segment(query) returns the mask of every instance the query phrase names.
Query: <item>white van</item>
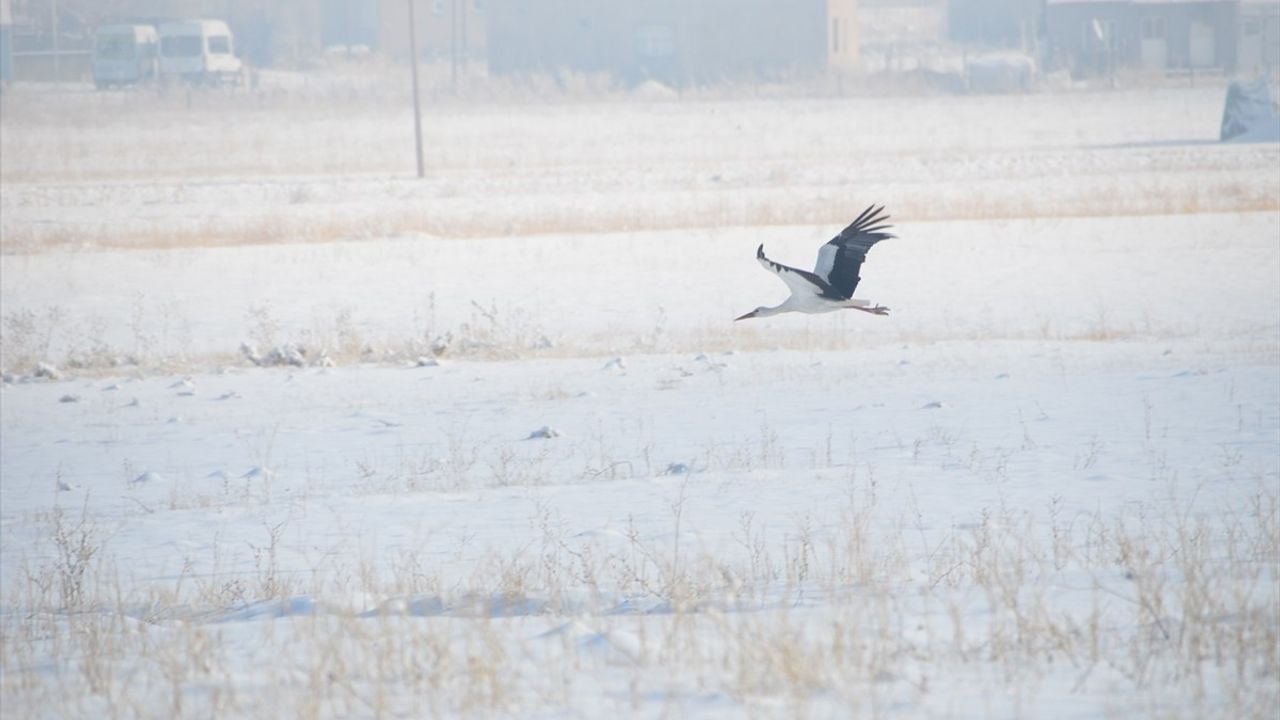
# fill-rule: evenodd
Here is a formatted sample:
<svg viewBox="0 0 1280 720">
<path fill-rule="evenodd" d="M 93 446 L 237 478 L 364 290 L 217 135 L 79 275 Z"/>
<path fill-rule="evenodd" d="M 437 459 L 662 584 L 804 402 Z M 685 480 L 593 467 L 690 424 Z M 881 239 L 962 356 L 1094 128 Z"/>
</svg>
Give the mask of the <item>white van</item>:
<svg viewBox="0 0 1280 720">
<path fill-rule="evenodd" d="M 95 32 L 92 60 L 92 72 L 95 85 L 100 89 L 115 86 L 135 85 L 152 81 L 157 77 L 159 50 L 158 32 L 154 26 L 138 24 L 104 25 Z"/>
<path fill-rule="evenodd" d="M 243 80 L 243 65 L 235 55 L 232 35 L 226 23 L 219 20 L 202 19 L 167 22 L 160 25 L 159 32 L 161 47 L 160 71 L 163 78 L 170 81 L 176 80 L 201 84 L 241 84 Z"/>
</svg>

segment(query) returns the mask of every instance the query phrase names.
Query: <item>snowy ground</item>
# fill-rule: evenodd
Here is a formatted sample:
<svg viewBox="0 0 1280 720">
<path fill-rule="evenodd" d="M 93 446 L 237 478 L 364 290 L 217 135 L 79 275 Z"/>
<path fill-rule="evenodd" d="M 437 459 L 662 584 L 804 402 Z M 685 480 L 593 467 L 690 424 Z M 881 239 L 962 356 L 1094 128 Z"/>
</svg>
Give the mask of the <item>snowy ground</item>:
<svg viewBox="0 0 1280 720">
<path fill-rule="evenodd" d="M 1280 143 L 1217 144 L 1225 90 L 1222 86 L 1172 90 L 991 97 L 872 97 L 643 103 L 633 101 L 430 107 L 424 120 L 426 178 L 415 180 L 411 115 L 406 104 L 345 104 L 333 97 L 248 101 L 211 94 L 184 105 L 179 98 L 143 100 L 135 107 L 116 95 L 13 96 L 0 119 L 1 239 L 6 253 L 101 247 L 162 248 L 378 238 L 401 235 L 461 238 L 771 225 L 833 225 L 848 222 L 851 205 L 876 199 L 905 220 L 1055 218 L 1273 210 L 1280 193 Z"/>
<path fill-rule="evenodd" d="M 311 156 L 266 153 L 291 179 L 234 166 L 252 151 L 227 139 L 226 167 L 192 181 L 192 166 L 166 156 L 152 178 L 107 173 L 116 145 L 142 142 L 136 120 L 113 126 L 114 141 L 74 135 L 86 157 L 46 170 L 27 153 L 51 140 L 5 112 L 3 222 L 4 387 L 0 405 L 0 707 L 3 717 L 1187 717 L 1271 717 L 1280 703 L 1280 181 L 1275 144 L 1224 148 L 1201 143 L 1216 93 L 1194 90 L 1049 97 L 927 100 L 935 111 L 882 131 L 884 141 L 772 140 L 780 129 L 824 126 L 794 108 L 855 117 L 869 100 L 535 106 L 527 134 L 510 136 L 497 111 L 455 110 L 435 131 L 458 129 L 456 166 L 436 166 L 425 196 L 404 178 L 314 174 Z M 802 266 L 860 203 L 886 200 L 900 237 L 873 250 L 858 294 L 894 308 L 889 318 L 850 314 L 731 323 L 729 319 L 785 292 L 751 257 L 760 242 L 779 260 Z M 365 233 L 306 235 L 211 237 L 182 218 L 308 213 L 363 218 L 418 202 L 452 217 L 429 234 L 398 226 Z M 501 173 L 485 142 L 536 147 L 543 169 Z M 750 140 L 720 138 L 723 117 L 743 118 L 776 175 L 753 166 Z M 735 156 L 742 186 L 691 189 Z M 297 365 L 255 367 L 240 346 L 259 358 L 305 351 Z M 472 214 L 492 205 L 519 233 L 510 236 Z M 536 145 L 550 135 L 562 144 L 576 130 L 592 141 L 584 149 Z M 626 141 L 612 146 L 590 117 L 606 118 Z M 979 108 L 1008 116 L 1003 130 L 981 126 Z M 675 199 L 670 216 L 621 226 Z M 1002 203 L 972 212 L 997 182 Z M 1156 119 L 1144 132 L 1125 122 L 1138 111 Z M 36 376 L 40 361 L 57 366 L 60 378 Z"/>
</svg>

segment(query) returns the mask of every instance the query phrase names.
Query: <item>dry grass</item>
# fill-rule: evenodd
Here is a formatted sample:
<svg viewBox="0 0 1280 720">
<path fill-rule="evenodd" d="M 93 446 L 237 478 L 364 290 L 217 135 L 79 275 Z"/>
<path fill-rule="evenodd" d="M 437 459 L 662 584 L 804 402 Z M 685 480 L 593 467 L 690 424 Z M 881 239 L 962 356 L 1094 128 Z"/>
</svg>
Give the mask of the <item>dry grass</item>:
<svg viewBox="0 0 1280 720">
<path fill-rule="evenodd" d="M 992 713 L 1035 714 L 1043 697 L 1089 702 L 1092 711 L 1184 717 L 1269 717 L 1280 692 L 1280 501 L 1269 474 L 1220 514 L 1205 515 L 1188 499 L 1063 516 L 1051 508 L 994 507 L 963 524 L 929 530 L 917 511 L 888 510 L 879 499 L 875 466 L 832 459 L 832 441 L 795 448 L 763 420 L 758 431 L 684 459 L 707 480 L 749 492 L 759 473 L 848 474 L 847 504 L 821 525 L 802 515 L 771 526 L 744 512 L 721 545 L 694 543 L 683 483 L 660 519 L 632 523 L 616 536 L 577 535 L 540 503 L 514 546 L 477 549 L 467 528 L 424 528 L 425 539 L 378 554 L 376 539 L 341 535 L 324 547 L 292 530 L 314 509 L 358 495 L 446 501 L 460 489 L 524 494 L 535 502 L 544 486 L 644 479 L 658 488 L 669 459 L 644 446 L 628 461 L 611 456 L 605 430 L 580 441 L 567 465 L 546 453 L 477 446 L 455 427 L 436 455 L 405 448 L 392 460 L 347 457 L 323 470 L 342 494 L 322 494 L 310 480 L 295 494 L 231 479 L 98 517 L 88 506 L 6 519 L 6 543 L 25 543 L 0 590 L 0 707 L 7 716 L 338 717 L 683 714 L 695 702 L 758 716 L 947 714 L 984 696 Z M 931 98 L 933 113 L 901 113 L 902 131 L 858 123 L 870 100 L 809 101 L 801 107 L 735 99 L 650 104 L 626 99 L 476 106 L 456 101 L 432 116 L 432 176 L 407 181 L 402 118 L 386 112 L 400 96 L 381 85 L 359 94 L 350 83 L 314 96 L 193 94 L 128 105 L 119 95 L 63 96 L 3 108 L 1 252 L 88 247 L 155 248 L 332 241 L 417 233 L 454 237 L 846 222 L 851 197 L 875 195 L 910 220 L 1274 211 L 1280 207 L 1274 148 L 1089 148 L 1090 130 L 1111 127 L 1110 98 L 1082 98 L 1085 129 L 1037 135 L 1035 123 L 1060 105 L 1031 98 L 1007 100 L 1009 138 L 952 132 L 947 122 L 988 109 L 964 99 Z M 286 328 L 268 305 L 252 306 L 243 333 L 260 351 L 300 346 L 328 361 L 411 363 L 424 354 L 477 359 L 766 348 L 845 349 L 862 339 L 815 330 L 656 326 L 641 333 L 546 343 L 536 316 L 473 301 L 471 316 L 440 326 L 432 306 L 410 337 L 372 338 L 342 309 L 304 329 Z M 94 318 L 69 319 L 59 307 L 5 311 L 2 364 L 12 371 L 46 360 L 61 334 L 75 338 L 67 356 L 79 372 L 188 370 L 205 364 L 248 363 L 232 347 L 215 356 L 190 353 L 189 320 L 139 297 L 129 335 L 114 346 Z M 114 533 L 172 512 L 234 521 L 259 510 L 270 519 L 199 557 L 173 557 L 175 573 L 138 578 Z M 892 476 L 908 485 L 929 455 L 993 483 L 1058 481 L 1058 477 L 1016 478 L 1006 450 L 963 446 L 955 428 L 939 426 L 897 442 L 905 463 Z M 1131 337 L 1196 337 L 1198 331 L 1100 317 L 1094 323 L 953 330 L 947 337 L 908 326 L 883 342 L 1014 338 L 1108 342 Z M 1165 464 L 1148 414 L 1145 440 L 1155 481 L 1171 483 L 1178 470 Z M 519 398 L 554 404 L 574 400 L 568 382 L 527 388 Z M 1072 467 L 1090 468 L 1112 447 L 1096 436 L 1079 448 Z M 247 441 L 259 467 L 270 467 L 273 434 Z M 1237 450 L 1224 447 L 1222 475 L 1244 472 Z M 210 146 L 184 154 L 193 127 L 206 129 Z M 1276 358 L 1275 338 L 1262 337 L 1252 358 Z M 1111 129 L 1091 141 L 1125 143 L 1134 136 Z M 1147 130 L 1174 140 L 1186 125 Z M 933 133 L 940 143 L 925 152 L 912 146 Z M 657 376 L 655 393 L 680 382 Z M 1023 449 L 1036 443 L 1022 422 Z"/>
<path fill-rule="evenodd" d="M 368 560 L 302 575 L 282 574 L 277 557 L 281 526 L 265 528 L 252 574 L 139 583 L 128 580 L 91 517 L 45 519 L 56 551 L 51 560 L 32 555 L 21 580 L 5 589 L 7 611 L 0 622 L 6 712 L 127 716 L 164 709 L 175 717 L 296 713 L 301 717 L 396 714 L 426 694 L 433 713 L 470 716 L 521 713 L 536 707 L 591 707 L 599 688 L 631 688 L 632 703 L 655 691 L 726 698 L 740 708 L 786 707 L 788 714 L 831 704 L 878 717 L 897 704 L 926 709 L 956 690 L 954 677 L 1013 694 L 1034 708 L 1046 676 L 1071 677 L 1076 695 L 1105 694 L 1122 708 L 1158 707 L 1175 717 L 1265 717 L 1280 688 L 1280 598 L 1276 591 L 1280 552 L 1280 497 L 1266 484 L 1218 521 L 1195 517 L 1182 508 L 1157 516 L 1095 514 L 1066 520 L 1000 509 L 921 547 L 912 541 L 911 522 L 884 516 L 866 490 L 854 495 L 840 525 L 817 532 L 803 523 L 782 533 L 766 532 L 743 517 L 737 552 L 711 554 L 632 536 L 620 546 L 560 537 L 545 517 L 540 544 L 522 552 L 478 557 L 466 582 L 450 586 L 410 553 L 388 566 Z M 264 645 L 275 657 L 265 665 L 246 654 L 244 642 Z M 681 498 L 671 506 L 673 536 L 679 538 Z M 252 623 L 233 619 L 256 610 L 266 614 Z M 247 672 L 270 685 L 247 682 Z"/>
<path fill-rule="evenodd" d="M 596 203 L 589 211 L 580 208 L 580 198 L 522 198 L 517 207 L 506 205 L 483 209 L 446 199 L 385 208 L 357 208 L 327 217 L 309 217 L 304 213 L 264 209 L 248 217 L 207 216 L 194 224 L 176 221 L 172 228 L 159 223 L 148 229 L 100 225 L 91 231 L 70 226 L 29 224 L 8 228 L 0 237 L 0 251 L 7 254 L 90 249 L 126 249 L 153 250 L 294 243 L 318 243 L 413 235 L 455 238 L 486 238 L 529 235 L 606 233 L 748 226 L 836 225 L 848 220 L 849 202 L 826 191 L 811 199 L 793 199 L 777 205 L 768 197 L 745 198 L 704 194 L 675 215 L 661 196 L 638 200 L 621 194 Z M 1163 180 L 1151 179 L 1146 186 L 1134 187 L 1130 179 L 1094 184 L 1077 192 L 1061 194 L 1050 204 L 995 188 L 985 196 L 981 188 L 970 186 L 962 197 L 939 198 L 931 191 L 928 205 L 906 199 L 895 207 L 895 214 L 915 221 L 978 220 L 1266 212 L 1280 211 L 1280 191 L 1267 185 L 1244 187 L 1234 179 L 1224 178 L 1221 187 L 1182 188 L 1169 193 Z"/>
<path fill-rule="evenodd" d="M 1105 316 L 1088 323 L 1056 323 L 1048 319 L 1027 327 L 976 327 L 946 331 L 907 324 L 888 335 L 871 340 L 855 334 L 830 333 L 824 327 L 780 328 L 721 324 L 674 330 L 656 326 L 646 333 L 620 339 L 616 334 L 587 334 L 551 341 L 535 318 L 518 310 L 475 304 L 468 318 L 454 325 L 434 327 L 407 337 L 365 337 L 352 321 L 350 310 L 338 311 L 329 323 L 294 333 L 279 329 L 268 306 L 258 306 L 245 322 L 241 347 L 209 352 L 193 352 L 184 341 L 138 333 L 128 345 L 114 345 L 105 338 L 103 327 L 93 322 L 67 325 L 58 306 L 48 307 L 41 316 L 27 310 L 4 314 L 0 333 L 0 362 L 7 382 L 39 380 L 42 367 L 77 378 L 129 375 L 138 377 L 216 371 L 230 367 L 324 367 L 366 365 L 400 367 L 439 362 L 591 358 L 657 354 L 761 352 L 783 349 L 822 352 L 953 341 L 966 342 L 1043 341 L 1074 343 L 1108 343 L 1159 337 L 1169 343 L 1199 337 L 1198 327 L 1109 321 Z M 1250 343 L 1249 350 L 1260 363 L 1280 358 L 1280 342 L 1264 336 Z M 79 340 L 63 354 L 50 353 L 51 339 L 72 333 Z M 540 394 L 555 400 L 564 391 L 551 388 Z M 170 320 L 179 325 L 185 318 L 174 316 Z"/>
<path fill-rule="evenodd" d="M 844 222 L 853 198 L 874 196 L 914 221 L 1273 211 L 1280 207 L 1275 148 L 1206 145 L 1221 109 L 1218 89 L 1123 94 L 1092 93 L 1020 97 L 802 98 L 783 101 L 745 98 L 651 102 L 611 95 L 557 96 L 550 102 L 442 100 L 427 112 L 427 178 L 412 180 L 412 140 L 407 107 L 379 81 L 371 89 L 346 81 L 316 87 L 245 94 L 214 92 L 180 95 L 17 92 L 0 117 L 0 177 L 5 183 L 0 253 L 35 252 L 61 248 L 170 248 L 347 240 L 405 234 L 468 237 Z M 1152 119 L 1140 128 L 1130 125 L 1135 112 Z"/>
</svg>

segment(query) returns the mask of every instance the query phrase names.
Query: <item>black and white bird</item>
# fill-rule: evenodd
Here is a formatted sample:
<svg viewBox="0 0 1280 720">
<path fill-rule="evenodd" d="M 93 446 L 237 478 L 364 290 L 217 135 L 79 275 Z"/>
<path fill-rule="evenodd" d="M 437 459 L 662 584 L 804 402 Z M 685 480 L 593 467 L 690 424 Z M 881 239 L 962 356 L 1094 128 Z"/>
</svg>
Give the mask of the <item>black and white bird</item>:
<svg viewBox="0 0 1280 720">
<path fill-rule="evenodd" d="M 864 210 L 852 223 L 820 248 L 815 269 L 811 272 L 776 263 L 765 256 L 762 243 L 758 249 L 756 257 L 763 267 L 779 277 L 791 289 L 791 295 L 782 304 L 772 307 L 760 307 L 739 317 L 734 320 L 767 317 L 788 312 L 816 314 L 845 309 L 854 309 L 878 315 L 887 315 L 890 308 L 852 297 L 860 278 L 859 271 L 866 258 L 867 251 L 879 241 L 895 237 L 887 232 L 889 216 L 883 214 L 883 206 L 878 208 L 873 205 Z"/>
</svg>

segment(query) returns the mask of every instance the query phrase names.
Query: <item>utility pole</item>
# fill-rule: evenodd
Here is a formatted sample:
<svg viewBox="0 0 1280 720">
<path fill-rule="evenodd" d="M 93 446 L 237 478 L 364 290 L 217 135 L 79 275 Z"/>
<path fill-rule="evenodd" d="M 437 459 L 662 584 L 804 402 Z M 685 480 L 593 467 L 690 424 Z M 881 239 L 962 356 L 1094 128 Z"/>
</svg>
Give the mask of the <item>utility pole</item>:
<svg viewBox="0 0 1280 720">
<path fill-rule="evenodd" d="M 458 0 L 452 0 L 450 7 L 450 56 L 451 78 L 451 90 L 456 96 L 458 81 Z"/>
<path fill-rule="evenodd" d="M 411 72 L 413 91 L 415 143 L 417 178 L 424 178 L 424 163 L 422 137 L 418 69 L 418 56 L 416 42 L 415 0 L 407 0 L 409 17 L 409 41 Z"/>
<path fill-rule="evenodd" d="M 55 87 L 60 85 L 61 76 L 60 65 L 61 61 L 60 54 L 60 44 L 59 37 L 60 31 L 57 4 L 57 0 L 51 0 L 50 6 L 51 16 L 51 31 L 53 62 L 53 79 Z"/>
</svg>

